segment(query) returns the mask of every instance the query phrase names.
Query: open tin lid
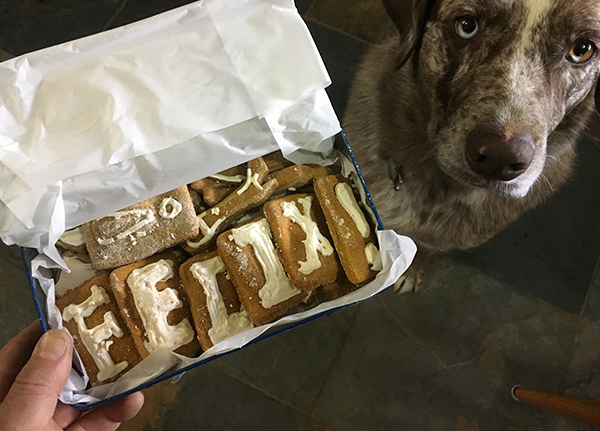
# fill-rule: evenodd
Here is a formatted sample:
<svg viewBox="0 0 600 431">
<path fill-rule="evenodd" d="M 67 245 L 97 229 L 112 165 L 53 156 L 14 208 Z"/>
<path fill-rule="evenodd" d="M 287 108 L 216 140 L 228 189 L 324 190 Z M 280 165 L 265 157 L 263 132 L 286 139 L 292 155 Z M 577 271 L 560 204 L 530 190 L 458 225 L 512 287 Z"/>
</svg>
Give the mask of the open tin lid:
<svg viewBox="0 0 600 431">
<path fill-rule="evenodd" d="M 0 64 L 0 236 L 4 242 L 38 249 L 58 262 L 62 262 L 53 245 L 64 230 L 184 184 L 280 148 L 287 154 L 302 149 L 327 153 L 340 126 L 324 88 L 331 82 L 311 36 L 291 0 L 205 0 L 120 28 L 18 57 Z"/>
</svg>

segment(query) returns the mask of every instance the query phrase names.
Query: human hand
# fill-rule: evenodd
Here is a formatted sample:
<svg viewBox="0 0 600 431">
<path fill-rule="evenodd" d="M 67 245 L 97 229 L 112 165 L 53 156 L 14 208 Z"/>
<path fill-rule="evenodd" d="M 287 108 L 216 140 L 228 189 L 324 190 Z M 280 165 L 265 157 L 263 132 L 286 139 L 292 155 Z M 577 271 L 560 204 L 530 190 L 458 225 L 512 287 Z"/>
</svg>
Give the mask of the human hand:
<svg viewBox="0 0 600 431">
<path fill-rule="evenodd" d="M 144 399 L 139 391 L 113 403 L 102 406 L 85 414 L 80 410 L 59 402 L 57 397 L 67 380 L 71 369 L 72 351 L 72 339 L 66 332 L 59 330 L 51 330 L 42 336 L 42 332 L 39 322 L 34 322 L 5 345 L 0 351 L 0 431 L 56 431 L 60 430 L 79 431 L 91 430 L 98 431 L 111 431 L 117 429 L 121 423 L 134 417 L 142 407 Z"/>
</svg>

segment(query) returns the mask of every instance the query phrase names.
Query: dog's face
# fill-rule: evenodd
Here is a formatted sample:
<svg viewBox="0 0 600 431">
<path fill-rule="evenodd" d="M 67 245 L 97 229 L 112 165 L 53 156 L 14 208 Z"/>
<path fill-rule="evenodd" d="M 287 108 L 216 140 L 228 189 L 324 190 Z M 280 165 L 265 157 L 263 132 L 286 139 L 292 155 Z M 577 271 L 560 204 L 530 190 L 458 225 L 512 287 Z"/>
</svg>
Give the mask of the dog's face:
<svg viewBox="0 0 600 431">
<path fill-rule="evenodd" d="M 492 189 L 511 197 L 524 197 L 542 172 L 547 157 L 559 157 L 562 150 L 551 136 L 560 133 L 560 125 L 571 115 L 587 113 L 591 103 L 600 65 L 600 0 L 441 0 L 426 2 L 415 1 L 415 8 L 420 3 L 428 3 L 421 18 L 425 23 L 420 35 L 408 32 L 414 39 L 413 54 L 416 60 L 417 79 L 430 107 L 431 112 L 428 130 L 430 142 L 435 148 L 438 165 L 447 175 L 472 185 Z"/>
</svg>

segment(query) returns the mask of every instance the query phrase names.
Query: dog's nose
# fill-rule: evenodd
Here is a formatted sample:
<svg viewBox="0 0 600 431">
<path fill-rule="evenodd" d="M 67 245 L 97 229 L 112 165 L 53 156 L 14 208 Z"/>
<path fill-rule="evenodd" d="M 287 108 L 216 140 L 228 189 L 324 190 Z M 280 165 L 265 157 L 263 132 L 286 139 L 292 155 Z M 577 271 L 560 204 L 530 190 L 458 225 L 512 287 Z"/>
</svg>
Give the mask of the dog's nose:
<svg viewBox="0 0 600 431">
<path fill-rule="evenodd" d="M 470 167 L 476 173 L 490 180 L 508 181 L 516 178 L 527 170 L 533 160 L 535 153 L 535 145 L 532 137 L 528 133 L 514 134 L 508 139 L 503 135 L 492 132 L 476 130 L 469 135 L 466 144 L 466 157 Z"/>
</svg>

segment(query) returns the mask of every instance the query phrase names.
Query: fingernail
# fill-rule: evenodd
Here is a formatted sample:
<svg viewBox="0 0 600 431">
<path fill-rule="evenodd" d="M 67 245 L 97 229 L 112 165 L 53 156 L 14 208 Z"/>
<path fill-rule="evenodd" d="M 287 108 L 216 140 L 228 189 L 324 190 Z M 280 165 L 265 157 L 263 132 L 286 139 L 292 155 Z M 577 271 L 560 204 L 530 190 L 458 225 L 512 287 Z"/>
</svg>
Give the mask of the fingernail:
<svg viewBox="0 0 600 431">
<path fill-rule="evenodd" d="M 34 350 L 33 354 L 45 359 L 56 360 L 60 358 L 65 354 L 68 344 L 65 335 L 59 330 L 50 330 L 43 335 L 38 342 Z"/>
</svg>

